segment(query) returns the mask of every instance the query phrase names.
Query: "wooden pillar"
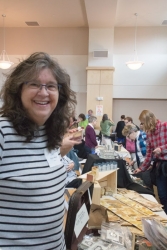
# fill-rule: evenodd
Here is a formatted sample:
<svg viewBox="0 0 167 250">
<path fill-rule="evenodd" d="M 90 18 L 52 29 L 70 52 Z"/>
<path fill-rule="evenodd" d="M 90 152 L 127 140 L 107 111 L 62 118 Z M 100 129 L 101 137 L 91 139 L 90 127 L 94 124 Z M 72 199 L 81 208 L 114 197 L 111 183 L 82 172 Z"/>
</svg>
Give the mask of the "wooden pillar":
<svg viewBox="0 0 167 250">
<path fill-rule="evenodd" d="M 113 97 L 113 73 L 115 69 L 114 67 L 88 67 L 86 68 L 87 72 L 87 110 L 92 109 L 95 117 L 96 115 L 98 120 L 96 128 L 98 129 L 100 125 L 100 121 L 102 120 L 102 116 L 97 116 L 96 113 L 96 106 L 99 105 L 103 105 L 103 114 L 108 114 L 109 119 L 112 119 L 112 115 Z M 98 101 L 96 97 L 103 97 L 103 101 Z"/>
</svg>

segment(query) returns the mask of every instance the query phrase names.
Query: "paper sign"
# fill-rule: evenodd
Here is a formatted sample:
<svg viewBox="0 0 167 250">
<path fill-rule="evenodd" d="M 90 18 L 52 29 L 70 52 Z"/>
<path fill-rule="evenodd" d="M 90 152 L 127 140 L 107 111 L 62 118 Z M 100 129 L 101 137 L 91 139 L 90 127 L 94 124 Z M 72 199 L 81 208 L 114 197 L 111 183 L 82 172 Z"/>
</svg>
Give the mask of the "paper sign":
<svg viewBox="0 0 167 250">
<path fill-rule="evenodd" d="M 96 116 L 103 116 L 103 105 L 96 105 Z"/>
<path fill-rule="evenodd" d="M 89 217 L 85 203 L 84 203 L 78 212 L 76 216 L 75 224 L 74 229 L 74 230 L 76 237 L 78 237 L 80 233 L 88 221 L 89 219 Z"/>
</svg>

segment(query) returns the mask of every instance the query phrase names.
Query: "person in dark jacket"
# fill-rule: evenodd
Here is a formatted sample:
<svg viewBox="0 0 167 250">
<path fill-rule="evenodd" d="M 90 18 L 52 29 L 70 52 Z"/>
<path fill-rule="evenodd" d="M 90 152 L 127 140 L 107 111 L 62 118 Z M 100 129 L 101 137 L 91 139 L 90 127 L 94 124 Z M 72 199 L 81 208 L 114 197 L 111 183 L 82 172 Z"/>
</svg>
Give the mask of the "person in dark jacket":
<svg viewBox="0 0 167 250">
<path fill-rule="evenodd" d="M 120 143 L 124 144 L 125 138 L 126 137 L 122 135 L 122 131 L 125 125 L 125 120 L 124 122 L 125 118 L 125 115 L 121 115 L 121 121 L 118 122 L 116 128 L 115 132 L 117 133 L 117 137 L 118 143 Z"/>
<path fill-rule="evenodd" d="M 89 124 L 87 126 L 85 132 L 85 145 L 88 153 L 90 153 L 94 154 L 95 152 L 95 147 L 97 146 L 96 135 L 94 128 L 96 124 L 97 120 L 98 119 L 94 116 L 90 116 L 88 119 Z"/>
<path fill-rule="evenodd" d="M 125 121 L 125 125 L 132 125 L 136 126 L 137 130 L 141 130 L 140 129 L 137 125 L 133 123 L 133 119 L 130 117 L 126 117 L 124 121 Z"/>
</svg>

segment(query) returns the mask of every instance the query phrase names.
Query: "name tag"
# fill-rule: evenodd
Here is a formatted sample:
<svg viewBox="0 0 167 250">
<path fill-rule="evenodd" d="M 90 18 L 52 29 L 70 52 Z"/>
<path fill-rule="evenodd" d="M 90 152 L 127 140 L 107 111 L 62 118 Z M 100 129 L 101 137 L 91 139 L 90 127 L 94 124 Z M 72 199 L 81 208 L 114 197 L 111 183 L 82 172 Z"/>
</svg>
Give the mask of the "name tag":
<svg viewBox="0 0 167 250">
<path fill-rule="evenodd" d="M 44 151 L 46 159 L 50 167 L 57 167 L 62 165 L 61 156 L 59 154 L 59 150 L 55 149 L 50 151 L 48 149 L 44 149 L 46 150 Z"/>
</svg>

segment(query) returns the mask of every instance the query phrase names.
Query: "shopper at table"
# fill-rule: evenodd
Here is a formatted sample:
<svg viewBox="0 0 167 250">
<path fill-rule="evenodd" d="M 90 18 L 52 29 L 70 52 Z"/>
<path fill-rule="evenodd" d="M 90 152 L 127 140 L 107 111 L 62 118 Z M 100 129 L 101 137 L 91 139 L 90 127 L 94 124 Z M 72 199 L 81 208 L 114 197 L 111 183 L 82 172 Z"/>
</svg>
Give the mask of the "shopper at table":
<svg viewBox="0 0 167 250">
<path fill-rule="evenodd" d="M 135 145 L 135 154 L 132 160 L 129 164 L 131 166 L 135 169 L 141 166 L 145 159 L 146 153 L 146 134 L 144 131 L 140 131 L 133 125 L 126 125 L 123 130 L 122 132 L 124 136 L 128 137 L 130 140 L 134 141 Z M 141 178 L 144 182 L 146 186 L 152 188 L 152 185 L 150 177 L 150 169 L 149 171 L 143 172 L 142 172 L 140 176 Z"/>
<path fill-rule="evenodd" d="M 125 145 L 125 138 L 122 134 L 122 131 L 125 125 L 125 115 L 121 115 L 121 119 L 122 120 L 118 121 L 115 131 L 117 135 L 118 144 L 119 143 Z"/>
<path fill-rule="evenodd" d="M 133 141 L 127 137 L 125 137 L 125 140 L 124 145 L 127 150 L 128 150 L 131 155 L 131 159 L 135 158 L 135 145 L 134 141 Z M 126 117 L 125 120 L 125 125 L 134 125 L 139 131 L 139 127 L 135 124 L 133 123 L 133 119 L 130 117 Z"/>
<path fill-rule="evenodd" d="M 90 116 L 88 119 L 89 124 L 87 126 L 85 132 L 85 147 L 88 153 L 90 153 L 94 154 L 95 152 L 95 147 L 97 146 L 96 135 L 95 130 L 94 130 L 97 120 L 98 119 L 94 116 Z"/>
<path fill-rule="evenodd" d="M 140 115 L 139 118 L 140 122 L 144 124 L 145 131 L 147 132 L 147 153 L 145 159 L 145 160 L 141 166 L 137 169 L 135 171 L 136 174 L 142 171 L 146 171 L 150 166 L 152 158 L 154 158 L 154 165 L 156 168 L 156 181 L 158 192 L 159 198 L 163 206 L 166 213 L 167 215 L 167 122 L 162 122 L 156 118 L 156 117 L 151 111 L 147 110 L 143 110 Z"/>
<path fill-rule="evenodd" d="M 137 126 L 135 127 L 139 130 L 141 129 L 135 124 L 134 123 L 132 117 L 126 117 L 124 121 L 125 121 L 125 125 L 132 125 Z"/>
<path fill-rule="evenodd" d="M 82 181 L 81 179 L 77 179 L 77 175 L 74 168 L 75 164 L 73 160 L 72 160 L 68 157 L 66 155 L 62 157 L 62 160 L 67 172 L 66 183 L 66 188 L 77 188 L 81 185 Z"/>
<path fill-rule="evenodd" d="M 62 250 L 66 249 L 65 245 L 63 229 L 64 205 L 64 189 L 66 177 L 66 171 L 63 165 L 60 153 L 60 148 L 63 136 L 69 124 L 69 117 L 72 113 L 73 107 L 76 102 L 75 94 L 70 88 L 69 76 L 64 71 L 48 54 L 41 52 L 33 54 L 28 58 L 19 63 L 8 76 L 3 87 L 1 95 L 3 103 L 0 113 L 2 116 L 0 119 L 0 195 L 1 199 L 0 218 L 0 248 L 5 249 L 29 249 L 38 250 L 53 249 Z M 64 139 L 64 143 L 61 149 L 61 154 L 66 153 L 77 142 L 73 141 L 69 137 Z"/>
<path fill-rule="evenodd" d="M 83 113 L 81 113 L 80 115 L 79 113 L 78 120 L 78 126 L 84 129 L 86 129 L 87 125 L 88 125 L 88 121 Z"/>
<path fill-rule="evenodd" d="M 102 138 L 102 142 L 101 142 L 102 144 L 111 146 L 111 136 L 110 138 L 111 131 L 111 127 L 114 126 L 114 122 L 109 119 L 107 114 L 104 114 L 102 118 L 102 121 L 100 123 Z"/>
<path fill-rule="evenodd" d="M 140 123 L 139 127 L 140 129 L 140 131 L 144 131 L 144 127 L 143 123 Z"/>
<path fill-rule="evenodd" d="M 87 119 L 91 116 L 93 116 L 93 111 L 94 110 L 90 109 L 89 108 L 88 113 L 86 116 L 86 120 Z"/>
</svg>

